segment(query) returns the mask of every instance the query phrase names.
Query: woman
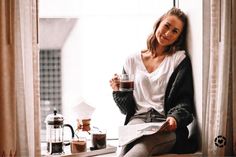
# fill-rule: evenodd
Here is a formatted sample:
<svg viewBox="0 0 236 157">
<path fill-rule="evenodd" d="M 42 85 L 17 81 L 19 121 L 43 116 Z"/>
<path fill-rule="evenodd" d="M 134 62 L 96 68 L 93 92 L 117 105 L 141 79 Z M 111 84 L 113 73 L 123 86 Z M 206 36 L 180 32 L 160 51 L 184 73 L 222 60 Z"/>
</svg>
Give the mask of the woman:
<svg viewBox="0 0 236 157">
<path fill-rule="evenodd" d="M 120 156 L 131 157 L 142 157 L 163 154 L 169 152 L 176 152 L 178 153 L 185 152 L 185 146 L 187 145 L 188 135 L 187 125 L 191 123 L 193 119 L 192 113 L 193 103 L 193 84 L 191 63 L 189 58 L 185 51 L 185 44 L 187 28 L 187 17 L 180 9 L 172 8 L 158 20 L 154 27 L 153 32 L 147 40 L 147 49 L 128 57 L 123 68 L 124 73 L 135 75 L 134 86 L 134 90 L 131 92 L 125 92 L 119 91 L 119 77 L 115 74 L 110 81 L 110 85 L 113 90 L 113 96 L 115 101 L 122 113 L 126 114 L 125 126 L 126 125 L 155 122 L 155 123 L 166 121 L 168 126 L 160 132 L 159 132 L 152 135 L 144 136 L 123 147 Z"/>
</svg>

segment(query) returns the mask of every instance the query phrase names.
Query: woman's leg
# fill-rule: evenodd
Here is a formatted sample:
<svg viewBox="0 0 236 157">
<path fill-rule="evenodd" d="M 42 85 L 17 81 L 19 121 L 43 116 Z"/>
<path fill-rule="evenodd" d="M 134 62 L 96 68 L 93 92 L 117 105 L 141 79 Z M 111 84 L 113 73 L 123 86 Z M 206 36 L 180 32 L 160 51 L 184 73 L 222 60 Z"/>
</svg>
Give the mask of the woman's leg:
<svg viewBox="0 0 236 157">
<path fill-rule="evenodd" d="M 137 140 L 133 143 L 131 148 L 125 153 L 124 157 L 147 157 L 153 155 L 157 155 L 166 153 L 170 151 L 174 145 L 175 144 L 176 136 L 174 132 L 168 132 L 164 133 L 156 133 L 152 135 L 144 136 Z"/>
<path fill-rule="evenodd" d="M 119 157 L 123 157 L 133 146 L 133 142 L 129 144 L 121 148 L 121 149 Z M 145 123 L 143 118 L 132 118 L 127 125 L 129 125 L 140 124 Z"/>
</svg>

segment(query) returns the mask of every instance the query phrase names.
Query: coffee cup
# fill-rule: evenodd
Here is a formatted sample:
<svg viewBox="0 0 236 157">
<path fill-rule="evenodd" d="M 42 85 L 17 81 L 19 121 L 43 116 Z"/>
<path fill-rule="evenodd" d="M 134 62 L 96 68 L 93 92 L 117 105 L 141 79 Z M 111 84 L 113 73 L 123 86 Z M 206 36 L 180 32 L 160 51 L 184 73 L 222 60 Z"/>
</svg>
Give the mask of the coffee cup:
<svg viewBox="0 0 236 157">
<path fill-rule="evenodd" d="M 78 139 L 72 139 L 71 144 L 71 153 L 75 153 L 86 152 L 87 148 L 87 143 L 86 139 L 80 139 L 82 138 Z"/>
<path fill-rule="evenodd" d="M 92 132 L 92 140 L 91 138 L 92 142 L 92 148 L 93 150 L 102 149 L 106 148 L 106 131 L 104 130 L 98 130 L 100 131 L 96 131 Z"/>
<path fill-rule="evenodd" d="M 134 90 L 134 75 L 132 74 L 128 75 L 130 74 L 121 74 L 119 78 L 120 80 L 119 90 L 122 91 L 130 91 Z"/>
</svg>

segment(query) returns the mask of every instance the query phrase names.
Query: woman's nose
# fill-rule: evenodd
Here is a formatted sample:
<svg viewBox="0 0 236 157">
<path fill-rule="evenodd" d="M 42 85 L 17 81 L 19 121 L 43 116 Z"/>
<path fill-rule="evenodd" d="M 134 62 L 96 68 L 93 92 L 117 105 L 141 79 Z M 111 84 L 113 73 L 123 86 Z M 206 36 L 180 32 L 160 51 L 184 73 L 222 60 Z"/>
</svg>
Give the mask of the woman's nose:
<svg viewBox="0 0 236 157">
<path fill-rule="evenodd" d="M 171 35 L 171 31 L 169 30 L 165 32 L 166 37 L 169 37 Z"/>
</svg>

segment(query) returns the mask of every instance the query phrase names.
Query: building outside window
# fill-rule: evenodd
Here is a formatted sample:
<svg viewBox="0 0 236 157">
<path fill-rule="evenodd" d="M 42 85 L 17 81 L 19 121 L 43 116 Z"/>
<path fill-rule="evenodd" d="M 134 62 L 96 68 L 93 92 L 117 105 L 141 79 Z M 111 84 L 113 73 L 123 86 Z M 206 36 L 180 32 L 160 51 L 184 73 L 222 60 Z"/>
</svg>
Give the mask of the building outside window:
<svg viewBox="0 0 236 157">
<path fill-rule="evenodd" d="M 41 49 L 40 52 L 40 95 L 41 115 L 41 135 L 42 139 L 46 139 L 45 134 L 46 126 L 44 122 L 47 115 L 54 113 L 52 112 L 55 108 L 60 114 L 62 109 L 61 94 L 61 51 L 58 49 Z"/>
</svg>

